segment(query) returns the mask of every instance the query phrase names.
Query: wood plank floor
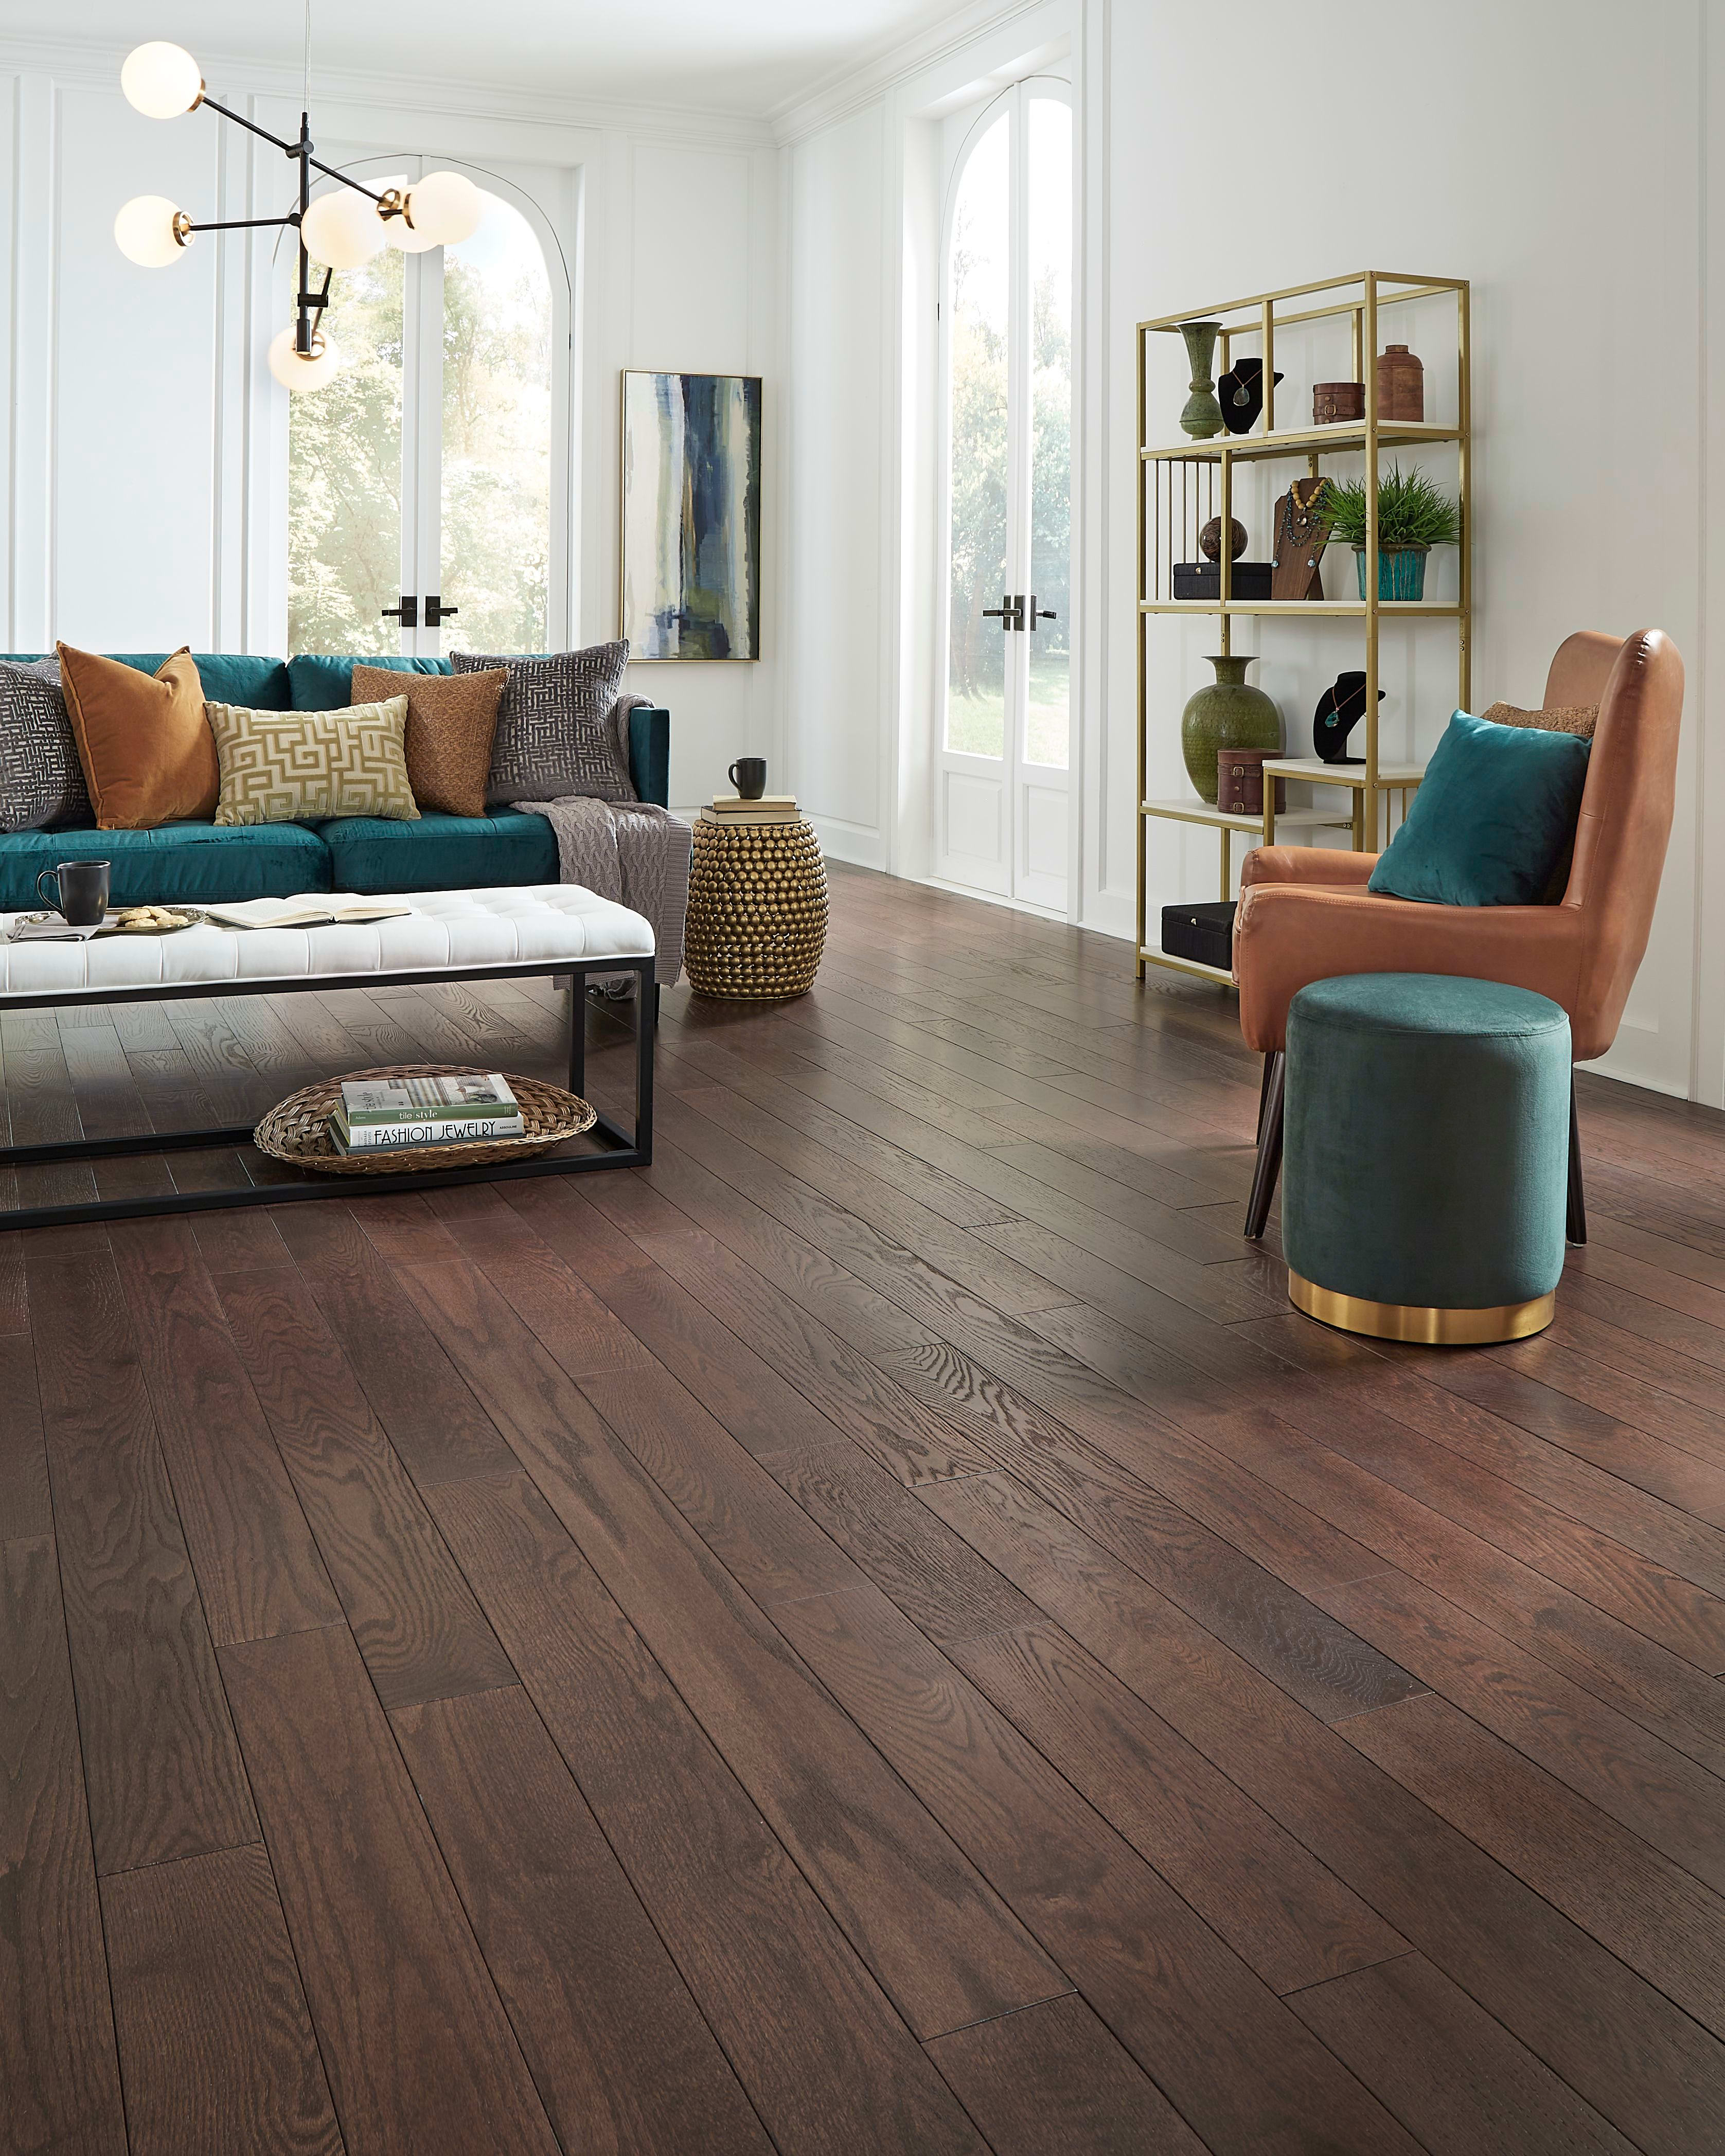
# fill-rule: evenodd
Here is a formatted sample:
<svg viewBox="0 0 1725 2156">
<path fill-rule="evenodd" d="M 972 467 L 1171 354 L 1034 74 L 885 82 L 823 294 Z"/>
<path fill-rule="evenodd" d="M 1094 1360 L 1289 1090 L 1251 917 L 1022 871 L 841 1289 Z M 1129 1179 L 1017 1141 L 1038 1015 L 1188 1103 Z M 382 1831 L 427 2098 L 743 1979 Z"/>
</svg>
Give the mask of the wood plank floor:
<svg viewBox="0 0 1725 2156">
<path fill-rule="evenodd" d="M 656 1164 L 648 1172 L 0 1236 L 0 2147 L 9 2151 L 507 2153 L 1348 2156 L 1717 2153 L 1725 2133 L 1725 1116 L 1589 1079 L 1582 1091 L 1592 1242 L 1571 1254 L 1554 1326 L 1532 1342 L 1446 1354 L 1353 1342 L 1290 1312 L 1276 1239 L 1241 1240 L 1258 1078 L 1225 993 L 1167 977 L 1137 988 L 1120 943 L 860 872 L 836 870 L 829 950 L 812 995 L 768 1010 L 665 997 Z M 0 1028 L 7 1126 L 18 1136 L 244 1118 L 315 1073 L 392 1059 L 478 1058 L 554 1075 L 564 999 L 542 983 L 8 1017 Z M 105 1165 L 104 1192 L 213 1185 L 269 1164 L 232 1153 Z M 0 1199 L 95 1194 L 88 1169 L 12 1175 Z M 590 1082 L 627 1096 L 627 1050 L 595 1016 Z"/>
</svg>

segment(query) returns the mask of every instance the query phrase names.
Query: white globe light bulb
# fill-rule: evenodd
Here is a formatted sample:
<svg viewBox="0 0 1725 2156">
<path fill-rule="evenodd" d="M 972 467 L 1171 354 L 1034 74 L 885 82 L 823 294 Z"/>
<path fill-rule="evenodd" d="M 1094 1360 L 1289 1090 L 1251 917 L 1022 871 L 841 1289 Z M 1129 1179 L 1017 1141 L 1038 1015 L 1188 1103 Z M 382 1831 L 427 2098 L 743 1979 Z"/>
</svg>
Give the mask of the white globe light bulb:
<svg viewBox="0 0 1725 2156">
<path fill-rule="evenodd" d="M 447 170 L 432 172 L 413 184 L 406 197 L 407 213 L 419 246 L 454 245 L 471 236 L 484 214 L 484 201 L 479 189 L 462 174 Z"/>
<path fill-rule="evenodd" d="M 198 62 L 183 48 L 165 41 L 152 41 L 135 48 L 123 64 L 120 77 L 123 93 L 134 108 L 146 116 L 160 119 L 174 118 L 197 107 L 203 95 L 203 84 Z"/>
<path fill-rule="evenodd" d="M 398 214 L 385 221 L 388 244 L 405 254 L 428 252 L 439 243 L 408 222 L 406 214 Z"/>
<path fill-rule="evenodd" d="M 127 202 L 116 215 L 113 234 L 121 253 L 134 264 L 146 267 L 165 266 L 180 259 L 187 249 L 177 228 L 180 214 L 175 204 L 166 198 L 146 194 Z"/>
<path fill-rule="evenodd" d="M 326 385 L 341 370 L 342 361 L 338 348 L 320 331 L 313 332 L 313 354 L 308 358 L 295 351 L 295 330 L 291 326 L 279 333 L 269 346 L 268 362 L 274 377 L 292 393 L 312 390 Z"/>
<path fill-rule="evenodd" d="M 300 224 L 300 235 L 310 255 L 316 261 L 340 272 L 358 268 L 383 249 L 388 234 L 372 202 L 351 189 L 343 187 L 315 199 L 309 207 Z"/>
</svg>

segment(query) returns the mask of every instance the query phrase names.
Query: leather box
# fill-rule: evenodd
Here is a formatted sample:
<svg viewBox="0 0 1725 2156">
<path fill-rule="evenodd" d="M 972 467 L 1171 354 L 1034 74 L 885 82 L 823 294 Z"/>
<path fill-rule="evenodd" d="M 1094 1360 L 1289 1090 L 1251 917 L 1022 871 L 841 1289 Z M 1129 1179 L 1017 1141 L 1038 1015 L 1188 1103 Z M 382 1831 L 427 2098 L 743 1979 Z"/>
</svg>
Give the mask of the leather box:
<svg viewBox="0 0 1725 2156">
<path fill-rule="evenodd" d="M 1218 751 L 1218 807 L 1227 813 L 1261 816 L 1264 804 L 1263 765 L 1266 756 L 1281 752 L 1243 749 Z M 1275 779 L 1276 814 L 1286 813 L 1286 779 Z"/>
<path fill-rule="evenodd" d="M 1218 562 L 1175 563 L 1172 569 L 1172 593 L 1174 599 L 1220 600 L 1220 567 Z M 1236 600 L 1268 600 L 1271 595 L 1271 563 L 1238 560 L 1232 564 L 1230 597 Z"/>
<path fill-rule="evenodd" d="M 1236 901 L 1164 906 L 1162 915 L 1162 948 L 1166 954 L 1213 966 L 1224 970 L 1231 970 L 1233 932 Z"/>
</svg>

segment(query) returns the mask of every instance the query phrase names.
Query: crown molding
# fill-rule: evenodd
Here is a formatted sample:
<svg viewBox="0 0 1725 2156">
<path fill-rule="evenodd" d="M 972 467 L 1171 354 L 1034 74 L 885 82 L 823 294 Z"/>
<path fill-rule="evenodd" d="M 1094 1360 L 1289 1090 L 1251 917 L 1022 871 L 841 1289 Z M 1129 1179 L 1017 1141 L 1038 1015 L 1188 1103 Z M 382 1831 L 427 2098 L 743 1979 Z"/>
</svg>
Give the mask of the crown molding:
<svg viewBox="0 0 1725 2156">
<path fill-rule="evenodd" d="M 967 0 L 967 3 L 920 32 L 882 42 L 858 59 L 834 69 L 812 88 L 781 101 L 766 115 L 774 140 L 782 146 L 794 144 L 873 102 L 903 81 L 962 50 L 977 38 L 1039 9 L 1043 0 Z"/>
<path fill-rule="evenodd" d="M 396 106 L 423 116 L 504 121 L 562 129 L 674 136 L 682 144 L 746 151 L 773 147 L 777 138 L 768 118 L 710 109 L 616 99 L 583 98 L 414 74 L 382 74 L 324 67 L 311 72 L 311 100 L 339 105 Z M 45 74 L 61 82 L 117 88 L 119 68 L 131 46 L 10 33 L 0 38 L 0 70 Z M 300 69 L 209 50 L 199 56 L 209 81 L 227 85 L 230 94 L 285 97 L 298 103 L 303 82 Z"/>
</svg>

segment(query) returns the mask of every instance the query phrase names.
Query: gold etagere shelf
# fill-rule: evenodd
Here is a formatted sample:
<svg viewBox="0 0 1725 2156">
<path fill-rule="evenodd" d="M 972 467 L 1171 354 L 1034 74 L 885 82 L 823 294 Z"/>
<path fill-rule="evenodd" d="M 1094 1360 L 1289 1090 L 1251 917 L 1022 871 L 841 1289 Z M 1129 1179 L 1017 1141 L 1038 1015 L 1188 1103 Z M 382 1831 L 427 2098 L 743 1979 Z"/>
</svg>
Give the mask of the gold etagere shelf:
<svg viewBox="0 0 1725 2156">
<path fill-rule="evenodd" d="M 1137 325 L 1137 978 L 1153 964 L 1223 983 L 1229 972 L 1169 954 L 1147 940 L 1147 832 L 1152 823 L 1167 822 L 1215 829 L 1220 835 L 1222 899 L 1232 896 L 1234 832 L 1274 844 L 1276 831 L 1347 828 L 1358 850 L 1377 842 L 1386 796 L 1399 795 L 1404 814 L 1423 767 L 1379 761 L 1378 700 L 1380 624 L 1386 620 L 1453 619 L 1458 633 L 1458 703 L 1468 708 L 1471 682 L 1470 289 L 1467 280 L 1369 270 L 1183 311 Z M 1218 619 L 1220 651 L 1231 653 L 1233 621 L 1241 616 L 1361 620 L 1366 645 L 1363 761 L 1343 767 L 1294 755 L 1265 761 L 1263 819 L 1219 810 L 1197 798 L 1148 799 L 1147 634 L 1158 617 L 1204 616 Z M 1322 457 L 1343 453 L 1363 454 L 1367 500 L 1363 599 L 1243 600 L 1233 598 L 1230 547 L 1219 547 L 1218 598 L 1176 599 L 1170 595 L 1175 545 L 1194 545 L 1199 524 L 1215 515 L 1224 535 L 1231 529 L 1235 466 L 1273 459 L 1304 459 L 1311 478 L 1320 475 Z M 1459 580 L 1455 600 L 1384 600 L 1378 596 L 1377 496 L 1382 451 L 1447 444 L 1457 450 Z M 1262 362 L 1263 409 L 1255 431 L 1159 445 L 1148 439 L 1147 358 L 1152 335 L 1178 335 L 1187 323 L 1219 321 L 1217 375 L 1231 368 L 1236 344 L 1254 343 Z M 1450 295 L 1455 305 L 1455 417 L 1445 422 L 1379 418 L 1376 362 L 1384 311 Z M 1343 316 L 1350 320 L 1353 380 L 1364 385 L 1363 418 L 1278 428 L 1274 368 L 1277 332 Z M 1348 791 L 1347 806 L 1276 808 L 1276 778 Z"/>
</svg>

